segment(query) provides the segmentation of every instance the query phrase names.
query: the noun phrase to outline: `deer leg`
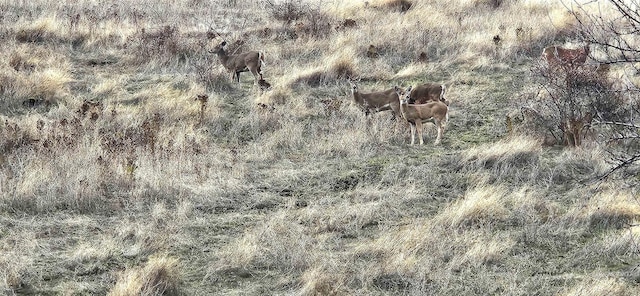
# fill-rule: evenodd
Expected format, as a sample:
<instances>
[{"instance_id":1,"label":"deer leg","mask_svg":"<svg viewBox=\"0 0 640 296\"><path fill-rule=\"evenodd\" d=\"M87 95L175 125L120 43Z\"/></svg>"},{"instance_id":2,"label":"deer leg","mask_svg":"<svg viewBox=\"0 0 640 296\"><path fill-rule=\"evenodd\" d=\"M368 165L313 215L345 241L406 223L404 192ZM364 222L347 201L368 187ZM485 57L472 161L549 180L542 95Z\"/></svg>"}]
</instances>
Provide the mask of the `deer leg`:
<instances>
[{"instance_id":1,"label":"deer leg","mask_svg":"<svg viewBox=\"0 0 640 296\"><path fill-rule=\"evenodd\" d=\"M419 121L416 121L416 128L418 136L420 141L420 145L422 145L424 144L423 135L423 129L421 120L417 120Z\"/></svg>"},{"instance_id":2,"label":"deer leg","mask_svg":"<svg viewBox=\"0 0 640 296\"><path fill-rule=\"evenodd\" d=\"M442 134L444 129L441 121L436 121L437 132L437 136L436 140L434 144L436 145L440 143Z\"/></svg>"},{"instance_id":3,"label":"deer leg","mask_svg":"<svg viewBox=\"0 0 640 296\"><path fill-rule=\"evenodd\" d=\"M263 78L261 68L261 63L259 63L256 68L256 72L259 76L259 79L262 80L263 80Z\"/></svg>"},{"instance_id":4,"label":"deer leg","mask_svg":"<svg viewBox=\"0 0 640 296\"><path fill-rule=\"evenodd\" d=\"M240 81L239 76L242 71L237 71L236 74L236 82L239 83L240 83Z\"/></svg>"},{"instance_id":5,"label":"deer leg","mask_svg":"<svg viewBox=\"0 0 640 296\"><path fill-rule=\"evenodd\" d=\"M252 69L251 72L253 74L254 78L254 85L259 85L258 81L261 80L262 80L262 75L258 75L260 74L254 69Z\"/></svg>"},{"instance_id":6,"label":"deer leg","mask_svg":"<svg viewBox=\"0 0 640 296\"><path fill-rule=\"evenodd\" d=\"M251 72L254 77L254 82L257 86L259 80L263 80L262 74L261 71L260 64L259 64L255 66L248 66L248 70Z\"/></svg>"},{"instance_id":7,"label":"deer leg","mask_svg":"<svg viewBox=\"0 0 640 296\"><path fill-rule=\"evenodd\" d=\"M414 123L410 123L411 137L411 145L414 145L415 139L415 125Z\"/></svg>"}]
</instances>

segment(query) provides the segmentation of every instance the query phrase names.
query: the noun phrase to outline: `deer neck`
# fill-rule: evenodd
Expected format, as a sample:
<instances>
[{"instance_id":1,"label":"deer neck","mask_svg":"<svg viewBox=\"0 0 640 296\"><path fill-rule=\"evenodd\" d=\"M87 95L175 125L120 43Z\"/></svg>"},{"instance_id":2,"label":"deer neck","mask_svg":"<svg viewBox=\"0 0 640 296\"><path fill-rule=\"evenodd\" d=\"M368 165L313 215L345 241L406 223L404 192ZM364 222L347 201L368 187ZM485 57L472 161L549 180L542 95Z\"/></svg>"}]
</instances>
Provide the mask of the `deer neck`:
<instances>
[{"instance_id":1,"label":"deer neck","mask_svg":"<svg viewBox=\"0 0 640 296\"><path fill-rule=\"evenodd\" d=\"M400 107L399 105L400 112L403 118L405 118L406 120L410 120L407 117L407 104L402 104L404 103L400 102Z\"/></svg>"},{"instance_id":2,"label":"deer neck","mask_svg":"<svg viewBox=\"0 0 640 296\"><path fill-rule=\"evenodd\" d=\"M221 50L216 53L222 64L227 65L229 61L230 57L229 56L224 50Z\"/></svg>"},{"instance_id":3,"label":"deer neck","mask_svg":"<svg viewBox=\"0 0 640 296\"><path fill-rule=\"evenodd\" d=\"M360 93L358 91L354 90L352 90L353 98L356 103L362 104L363 102L363 100Z\"/></svg>"}]
</instances>

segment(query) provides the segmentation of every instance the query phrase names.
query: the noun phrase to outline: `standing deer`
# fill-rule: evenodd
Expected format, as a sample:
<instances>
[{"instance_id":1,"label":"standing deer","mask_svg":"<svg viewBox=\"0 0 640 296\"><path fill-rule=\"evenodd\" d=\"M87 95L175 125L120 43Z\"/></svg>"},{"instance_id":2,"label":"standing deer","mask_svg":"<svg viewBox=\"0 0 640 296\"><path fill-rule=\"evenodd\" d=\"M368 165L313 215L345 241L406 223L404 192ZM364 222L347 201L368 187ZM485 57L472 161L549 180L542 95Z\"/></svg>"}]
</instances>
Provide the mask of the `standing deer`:
<instances>
[{"instance_id":1,"label":"standing deer","mask_svg":"<svg viewBox=\"0 0 640 296\"><path fill-rule=\"evenodd\" d=\"M424 84L408 88L411 90L409 94L410 99L409 104L424 104L433 101L440 101L448 105L445 95L446 89L445 85L441 84L429 83ZM401 97L406 95L403 90L399 87L400 95Z\"/></svg>"},{"instance_id":2,"label":"standing deer","mask_svg":"<svg viewBox=\"0 0 640 296\"><path fill-rule=\"evenodd\" d=\"M390 89L383 91L367 93L360 93L356 81L349 79L348 80L351 86L354 102L364 111L367 116L372 112L370 111L376 112L392 110L395 118L399 113L399 99L397 94L394 89Z\"/></svg>"},{"instance_id":3,"label":"standing deer","mask_svg":"<svg viewBox=\"0 0 640 296\"><path fill-rule=\"evenodd\" d=\"M586 60L590 53L590 48L588 43L582 47L575 49L571 49L559 46L549 46L544 48L542 52L542 58L551 66L559 66L566 67L574 69L584 64Z\"/></svg>"},{"instance_id":4,"label":"standing deer","mask_svg":"<svg viewBox=\"0 0 640 296\"><path fill-rule=\"evenodd\" d=\"M251 51L233 55L229 55L224 49L227 43L225 40L222 43L215 47L213 51L219 58L221 63L228 71L232 73L232 81L240 82L239 77L240 73L250 71L254 77L254 84L257 85L260 80L263 80L261 67L264 65L264 53L257 51Z\"/></svg>"},{"instance_id":5,"label":"standing deer","mask_svg":"<svg viewBox=\"0 0 640 296\"><path fill-rule=\"evenodd\" d=\"M411 87L404 91L396 86L394 89L400 98L400 111L403 118L409 122L411 131L411 145L415 144L415 139L416 129L420 140L420 145L424 144L422 132L423 130L422 123L429 122L433 122L436 126L438 130L435 145L439 144L443 133L449 118L448 107L443 101L432 101L425 104L410 104Z\"/></svg>"}]
</instances>

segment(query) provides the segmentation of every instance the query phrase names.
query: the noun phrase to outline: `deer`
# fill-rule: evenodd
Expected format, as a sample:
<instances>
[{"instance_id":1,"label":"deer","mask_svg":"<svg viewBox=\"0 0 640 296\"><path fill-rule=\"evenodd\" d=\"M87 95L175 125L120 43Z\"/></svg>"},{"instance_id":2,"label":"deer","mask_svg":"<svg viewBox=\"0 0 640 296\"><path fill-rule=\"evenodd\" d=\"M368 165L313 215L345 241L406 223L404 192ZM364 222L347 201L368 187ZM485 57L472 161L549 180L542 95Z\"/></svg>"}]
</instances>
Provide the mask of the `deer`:
<instances>
[{"instance_id":1,"label":"deer","mask_svg":"<svg viewBox=\"0 0 640 296\"><path fill-rule=\"evenodd\" d=\"M250 71L254 77L254 85L258 85L259 81L263 80L261 67L264 65L264 54L260 51L251 51L233 55L227 53L224 48L227 44L227 42L223 41L211 51L217 55L221 63L232 75L231 79L239 83L240 81L239 77L240 73Z\"/></svg>"},{"instance_id":2,"label":"deer","mask_svg":"<svg viewBox=\"0 0 640 296\"><path fill-rule=\"evenodd\" d=\"M448 105L448 102L445 97L446 87L444 84L428 83L423 84L414 87L410 87L411 90L409 94L410 99L409 104L425 104L432 101L439 101L444 103ZM400 92L400 97L405 96L404 90L397 88Z\"/></svg>"},{"instance_id":3,"label":"deer","mask_svg":"<svg viewBox=\"0 0 640 296\"><path fill-rule=\"evenodd\" d=\"M585 138L590 129L593 119L593 115L591 112L587 112L582 116L577 116L574 118L570 118L560 125L560 128L563 132L563 145L567 146L576 147L581 146L583 137Z\"/></svg>"},{"instance_id":4,"label":"deer","mask_svg":"<svg viewBox=\"0 0 640 296\"><path fill-rule=\"evenodd\" d=\"M370 115L372 111L376 112L392 110L394 119L399 113L399 97L393 88L383 91L367 93L360 93L356 84L359 80L354 80L347 78L348 82L350 83L354 102L364 111L366 116Z\"/></svg>"},{"instance_id":5,"label":"deer","mask_svg":"<svg viewBox=\"0 0 640 296\"><path fill-rule=\"evenodd\" d=\"M559 46L549 46L544 48L541 55L544 60L551 66L561 66L567 68L575 69L579 67L585 63L587 58L590 53L590 48L588 43L582 47L574 49L571 49Z\"/></svg>"},{"instance_id":6,"label":"deer","mask_svg":"<svg viewBox=\"0 0 640 296\"><path fill-rule=\"evenodd\" d=\"M411 96L411 86L405 90L395 86L394 89L400 99L400 112L403 118L410 124L411 134L411 145L414 145L416 129L419 137L420 145L424 144L422 132L423 131L422 124L428 122L433 122L437 128L437 137L434 143L436 146L441 142L441 138L449 118L448 105L441 101L433 101L422 104L410 104Z\"/></svg>"}]
</instances>

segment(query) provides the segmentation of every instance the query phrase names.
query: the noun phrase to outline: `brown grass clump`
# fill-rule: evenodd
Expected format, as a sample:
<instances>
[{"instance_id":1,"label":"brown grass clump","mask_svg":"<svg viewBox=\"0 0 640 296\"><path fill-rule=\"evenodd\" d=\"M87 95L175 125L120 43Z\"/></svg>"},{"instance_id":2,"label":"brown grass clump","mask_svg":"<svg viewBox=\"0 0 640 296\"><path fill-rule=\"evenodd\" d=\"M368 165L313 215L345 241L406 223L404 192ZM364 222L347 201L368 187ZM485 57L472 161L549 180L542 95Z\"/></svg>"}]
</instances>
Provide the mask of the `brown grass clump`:
<instances>
[{"instance_id":1,"label":"brown grass clump","mask_svg":"<svg viewBox=\"0 0 640 296\"><path fill-rule=\"evenodd\" d=\"M620 228L627 227L640 218L640 204L637 199L632 196L630 192L623 192L606 191L596 195L590 199L589 204L584 215L590 227L595 229Z\"/></svg>"},{"instance_id":2,"label":"brown grass clump","mask_svg":"<svg viewBox=\"0 0 640 296\"><path fill-rule=\"evenodd\" d=\"M174 258L163 256L157 256L149 258L144 267L138 267L122 272L114 287L110 291L107 295L114 296L147 295L182 295L180 291L180 283L181 281L178 260Z\"/></svg>"},{"instance_id":3,"label":"brown grass clump","mask_svg":"<svg viewBox=\"0 0 640 296\"><path fill-rule=\"evenodd\" d=\"M343 285L340 281L339 276L330 270L321 267L306 270L301 277L302 289L301 287L300 295L306 295L310 296L323 295L331 296L344 295L346 292L342 286Z\"/></svg>"},{"instance_id":4,"label":"brown grass clump","mask_svg":"<svg viewBox=\"0 0 640 296\"><path fill-rule=\"evenodd\" d=\"M47 41L52 41L56 42L62 39L60 22L54 17L44 17L46 18L41 18L30 24L24 26L18 29L15 36L17 41L25 43L34 43L32 42L41 43Z\"/></svg>"},{"instance_id":5,"label":"brown grass clump","mask_svg":"<svg viewBox=\"0 0 640 296\"><path fill-rule=\"evenodd\" d=\"M343 51L331 57L325 61L324 65L310 69L297 75L290 84L294 85L303 83L309 86L318 86L325 85L329 83L355 76L358 74L357 70L355 54L351 51Z\"/></svg>"},{"instance_id":6,"label":"brown grass clump","mask_svg":"<svg viewBox=\"0 0 640 296\"><path fill-rule=\"evenodd\" d=\"M537 153L541 150L541 142L537 139L521 136L519 137L507 138L492 144L479 146L466 151L464 161L471 161L476 163L482 167L498 167L505 164L510 165L522 165L528 163L537 157Z\"/></svg>"},{"instance_id":7,"label":"brown grass clump","mask_svg":"<svg viewBox=\"0 0 640 296\"><path fill-rule=\"evenodd\" d=\"M438 223L447 228L463 228L475 225L478 226L484 226L503 221L511 214L505 203L507 194L503 188L489 187L478 187L468 192L463 199L456 202L446 209L441 212L437 219Z\"/></svg>"},{"instance_id":8,"label":"brown grass clump","mask_svg":"<svg viewBox=\"0 0 640 296\"><path fill-rule=\"evenodd\" d=\"M590 276L575 286L570 288L565 292L559 295L574 296L586 296L609 295L616 296L629 295L628 284L618 279L604 277L597 275Z\"/></svg>"},{"instance_id":9,"label":"brown grass clump","mask_svg":"<svg viewBox=\"0 0 640 296\"><path fill-rule=\"evenodd\" d=\"M27 45L17 45L14 51L10 52L7 58L8 62L8 67L4 67L0 66L0 79L3 83L0 86L0 94L4 95L5 99L0 102L0 106L17 108L21 103L25 107L34 107L55 102L68 96L69 92L69 85L73 80L68 58L63 56L58 52L46 47L31 47Z\"/></svg>"},{"instance_id":10,"label":"brown grass clump","mask_svg":"<svg viewBox=\"0 0 640 296\"><path fill-rule=\"evenodd\" d=\"M306 269L313 260L313 245L314 239L307 235L303 230L300 225L287 221L280 215L271 219L265 224L245 234L234 243L230 244L224 253L225 254L218 263L213 266L214 274L221 272L228 268L242 267L250 270L254 270L266 268L275 268L290 272L299 272Z\"/></svg>"}]
</instances>

